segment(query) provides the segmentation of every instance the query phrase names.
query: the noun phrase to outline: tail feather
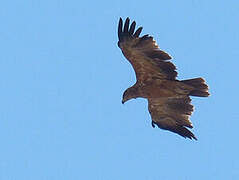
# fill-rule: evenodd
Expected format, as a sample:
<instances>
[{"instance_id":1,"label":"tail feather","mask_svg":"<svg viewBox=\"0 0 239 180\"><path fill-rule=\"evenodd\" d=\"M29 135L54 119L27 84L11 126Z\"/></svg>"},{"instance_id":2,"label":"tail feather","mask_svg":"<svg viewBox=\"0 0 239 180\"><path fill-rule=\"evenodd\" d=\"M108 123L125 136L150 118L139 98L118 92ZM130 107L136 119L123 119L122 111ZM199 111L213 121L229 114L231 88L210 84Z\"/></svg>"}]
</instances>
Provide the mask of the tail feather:
<instances>
[{"instance_id":1,"label":"tail feather","mask_svg":"<svg viewBox=\"0 0 239 180\"><path fill-rule=\"evenodd\" d=\"M204 97L208 97L210 94L207 92L206 92L199 90L195 90L191 91L189 95L193 96Z\"/></svg>"},{"instance_id":2,"label":"tail feather","mask_svg":"<svg viewBox=\"0 0 239 180\"><path fill-rule=\"evenodd\" d=\"M183 80L180 82L182 82L195 88L195 89L190 92L189 95L194 96L204 97L208 97L210 95L208 91L208 86L206 84L204 79L202 78L196 78L194 79Z\"/></svg>"}]
</instances>

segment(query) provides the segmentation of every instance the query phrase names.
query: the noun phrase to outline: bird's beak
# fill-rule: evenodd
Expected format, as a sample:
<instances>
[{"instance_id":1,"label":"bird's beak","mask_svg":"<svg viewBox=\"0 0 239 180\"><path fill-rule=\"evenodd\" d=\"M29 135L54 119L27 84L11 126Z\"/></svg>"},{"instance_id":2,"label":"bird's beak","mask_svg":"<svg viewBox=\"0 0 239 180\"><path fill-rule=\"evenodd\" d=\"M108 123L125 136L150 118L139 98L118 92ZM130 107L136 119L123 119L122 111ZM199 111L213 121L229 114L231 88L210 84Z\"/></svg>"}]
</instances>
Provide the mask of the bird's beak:
<instances>
[{"instance_id":1,"label":"bird's beak","mask_svg":"<svg viewBox=\"0 0 239 180\"><path fill-rule=\"evenodd\" d=\"M122 100L122 104L126 103L124 102L126 101Z\"/></svg>"}]
</instances>

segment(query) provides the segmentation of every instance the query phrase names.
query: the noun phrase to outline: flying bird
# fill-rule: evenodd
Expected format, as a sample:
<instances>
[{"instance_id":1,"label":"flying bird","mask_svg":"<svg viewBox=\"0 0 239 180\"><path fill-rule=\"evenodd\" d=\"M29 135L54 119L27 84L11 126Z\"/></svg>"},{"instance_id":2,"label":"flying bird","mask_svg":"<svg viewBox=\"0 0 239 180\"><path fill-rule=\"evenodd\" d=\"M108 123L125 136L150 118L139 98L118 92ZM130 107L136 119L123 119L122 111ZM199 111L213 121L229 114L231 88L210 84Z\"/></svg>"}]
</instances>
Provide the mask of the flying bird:
<instances>
[{"instance_id":1,"label":"flying bird","mask_svg":"<svg viewBox=\"0 0 239 180\"><path fill-rule=\"evenodd\" d=\"M183 137L197 140L196 136L187 128L194 128L189 118L193 111L193 107L191 104L191 100L189 96L208 97L209 95L207 86L203 78L197 78L185 80L176 80L177 74L175 65L169 61L171 57L169 54L161 50L153 38L147 34L140 37L140 34L143 28L139 27L135 32L136 22L134 21L130 24L130 19L126 18L124 25L121 17L118 26L118 46L122 51L123 54L133 67L137 80L135 84L127 89L123 94L122 104L131 99L140 97L148 99L148 108L152 121L152 127L158 126L159 128L177 133Z\"/></svg>"}]
</instances>

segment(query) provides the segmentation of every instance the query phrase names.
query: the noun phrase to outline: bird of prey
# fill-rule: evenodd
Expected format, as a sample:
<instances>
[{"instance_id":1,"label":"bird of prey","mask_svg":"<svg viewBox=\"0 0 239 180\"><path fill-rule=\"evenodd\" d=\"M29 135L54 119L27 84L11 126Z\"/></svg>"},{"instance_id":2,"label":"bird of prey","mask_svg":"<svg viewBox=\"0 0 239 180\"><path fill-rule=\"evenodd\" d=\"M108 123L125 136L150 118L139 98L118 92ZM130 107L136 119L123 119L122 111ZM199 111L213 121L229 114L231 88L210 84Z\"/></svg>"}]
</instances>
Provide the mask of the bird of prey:
<instances>
[{"instance_id":1,"label":"bird of prey","mask_svg":"<svg viewBox=\"0 0 239 180\"><path fill-rule=\"evenodd\" d=\"M148 99L148 107L152 120L152 127L157 126L162 129L171 131L180 135L183 137L197 140L196 136L187 128L193 128L192 124L189 118L193 111L193 107L190 102L191 102L190 96L206 97L209 96L208 88L203 78L197 78L185 80L177 80L176 78L177 74L175 65L170 62L171 56L159 48L152 36L146 35L139 37L143 27L139 27L135 32L136 22L134 21L130 24L130 19L126 18L124 25L121 17L118 26L118 46L122 51L123 54L133 67L137 80L135 84L123 92L122 104L131 99L140 97Z\"/></svg>"}]
</instances>

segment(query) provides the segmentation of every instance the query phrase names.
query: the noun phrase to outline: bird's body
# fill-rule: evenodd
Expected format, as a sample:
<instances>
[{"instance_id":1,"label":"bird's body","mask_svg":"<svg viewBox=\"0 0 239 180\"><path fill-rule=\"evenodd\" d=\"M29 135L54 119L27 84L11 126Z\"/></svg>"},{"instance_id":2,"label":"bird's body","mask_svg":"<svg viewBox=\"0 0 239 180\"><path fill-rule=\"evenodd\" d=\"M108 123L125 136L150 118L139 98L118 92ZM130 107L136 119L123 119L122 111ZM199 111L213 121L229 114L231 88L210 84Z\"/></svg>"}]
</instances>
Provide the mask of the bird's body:
<instances>
[{"instance_id":1,"label":"bird's body","mask_svg":"<svg viewBox=\"0 0 239 180\"><path fill-rule=\"evenodd\" d=\"M194 107L190 104L191 100L189 96L195 96L206 97L209 95L207 86L202 78L198 78L180 81L176 79L177 74L175 66L169 61L171 58L167 53L161 50L151 36L146 35L139 37L143 27L138 28L134 33L136 23L134 21L129 28L129 18L126 19L124 26L121 17L120 19L118 29L118 34L119 40L118 44L124 55L129 61L134 68L137 80L135 84L124 92L122 103L134 98L142 97L148 99L148 108L152 118L152 127L156 125L162 129L170 130L184 137L192 138L196 139L193 133L185 127L192 128L192 125L189 119Z\"/></svg>"},{"instance_id":2,"label":"bird's body","mask_svg":"<svg viewBox=\"0 0 239 180\"><path fill-rule=\"evenodd\" d=\"M137 89L138 95L139 97L148 98L152 98L171 97L179 97L187 95L194 89L193 87L176 80L154 79L156 80L145 81L147 82L140 84L141 83L137 83L132 87L136 89Z\"/></svg>"}]
</instances>

